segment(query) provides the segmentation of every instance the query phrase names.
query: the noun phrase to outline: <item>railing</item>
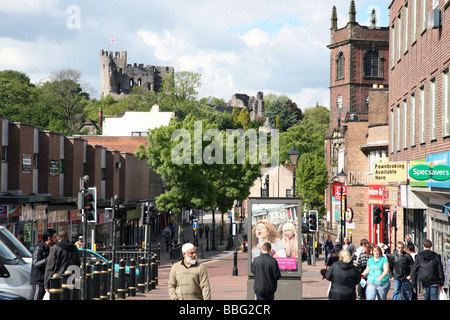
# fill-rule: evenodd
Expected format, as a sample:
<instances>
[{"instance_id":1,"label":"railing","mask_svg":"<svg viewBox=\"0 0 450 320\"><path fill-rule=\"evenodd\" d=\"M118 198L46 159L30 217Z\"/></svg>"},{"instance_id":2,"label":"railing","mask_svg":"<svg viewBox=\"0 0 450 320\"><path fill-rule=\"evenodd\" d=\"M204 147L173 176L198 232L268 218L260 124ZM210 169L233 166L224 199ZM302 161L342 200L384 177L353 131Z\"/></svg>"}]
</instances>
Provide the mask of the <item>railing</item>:
<instances>
[{"instance_id":1,"label":"railing","mask_svg":"<svg viewBox=\"0 0 450 320\"><path fill-rule=\"evenodd\" d=\"M367 172L353 171L349 171L347 175L346 180L346 184L349 185L365 185L369 184L372 179L370 177L372 176Z\"/></svg>"}]
</instances>

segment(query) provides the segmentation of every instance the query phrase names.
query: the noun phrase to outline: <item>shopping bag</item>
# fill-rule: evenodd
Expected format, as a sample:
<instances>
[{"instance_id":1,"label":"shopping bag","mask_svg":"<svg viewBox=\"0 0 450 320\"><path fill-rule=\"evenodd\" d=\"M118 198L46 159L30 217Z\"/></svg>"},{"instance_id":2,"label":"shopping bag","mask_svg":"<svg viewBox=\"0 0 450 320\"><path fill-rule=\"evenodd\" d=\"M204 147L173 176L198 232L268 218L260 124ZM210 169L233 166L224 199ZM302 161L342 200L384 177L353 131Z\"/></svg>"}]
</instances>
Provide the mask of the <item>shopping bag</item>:
<instances>
[{"instance_id":1,"label":"shopping bag","mask_svg":"<svg viewBox=\"0 0 450 320\"><path fill-rule=\"evenodd\" d=\"M443 289L439 289L439 300L448 300L447 294L446 293Z\"/></svg>"},{"instance_id":2,"label":"shopping bag","mask_svg":"<svg viewBox=\"0 0 450 320\"><path fill-rule=\"evenodd\" d=\"M44 295L43 300L50 300L50 296L49 291L46 291Z\"/></svg>"}]
</instances>

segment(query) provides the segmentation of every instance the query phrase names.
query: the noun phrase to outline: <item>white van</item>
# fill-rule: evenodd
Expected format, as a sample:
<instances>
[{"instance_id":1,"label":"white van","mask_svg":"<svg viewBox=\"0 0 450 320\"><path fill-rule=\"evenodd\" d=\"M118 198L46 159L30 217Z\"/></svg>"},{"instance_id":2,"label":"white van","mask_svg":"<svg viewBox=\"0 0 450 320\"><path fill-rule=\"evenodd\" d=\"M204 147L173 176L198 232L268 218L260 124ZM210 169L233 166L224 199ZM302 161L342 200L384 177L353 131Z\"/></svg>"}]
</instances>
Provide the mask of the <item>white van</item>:
<instances>
[{"instance_id":1,"label":"white van","mask_svg":"<svg viewBox=\"0 0 450 320\"><path fill-rule=\"evenodd\" d=\"M16 255L20 257L27 263L31 265L32 263L32 255L28 249L6 228L4 226L0 226L0 241L1 241Z\"/></svg>"},{"instance_id":2,"label":"white van","mask_svg":"<svg viewBox=\"0 0 450 320\"><path fill-rule=\"evenodd\" d=\"M12 293L23 297L28 300L32 300L32 287L30 283L31 273L31 264L26 263L22 258L16 255L0 240L0 292Z\"/></svg>"}]
</instances>

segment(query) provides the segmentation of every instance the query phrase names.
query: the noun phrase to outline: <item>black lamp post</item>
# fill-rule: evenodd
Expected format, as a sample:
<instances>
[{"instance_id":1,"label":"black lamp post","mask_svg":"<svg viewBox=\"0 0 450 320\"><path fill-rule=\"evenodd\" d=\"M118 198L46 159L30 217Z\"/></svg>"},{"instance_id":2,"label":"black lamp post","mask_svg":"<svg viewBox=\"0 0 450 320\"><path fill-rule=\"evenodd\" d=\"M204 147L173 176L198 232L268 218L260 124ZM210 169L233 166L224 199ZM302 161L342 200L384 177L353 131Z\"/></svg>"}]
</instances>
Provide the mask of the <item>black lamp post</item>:
<instances>
[{"instance_id":1,"label":"black lamp post","mask_svg":"<svg viewBox=\"0 0 450 320\"><path fill-rule=\"evenodd\" d=\"M295 197L295 180L296 176L295 175L296 171L296 167L299 156L299 152L296 149L294 143L291 149L288 154L291 164L292 165L294 166L293 173L293 197Z\"/></svg>"},{"instance_id":2,"label":"black lamp post","mask_svg":"<svg viewBox=\"0 0 450 320\"><path fill-rule=\"evenodd\" d=\"M345 183L346 173L342 170L337 175L338 179L340 183L340 197L341 195L340 207L341 233L341 238L340 240L342 245L345 235L345 215L344 208L346 211L343 195L343 187Z\"/></svg>"}]
</instances>

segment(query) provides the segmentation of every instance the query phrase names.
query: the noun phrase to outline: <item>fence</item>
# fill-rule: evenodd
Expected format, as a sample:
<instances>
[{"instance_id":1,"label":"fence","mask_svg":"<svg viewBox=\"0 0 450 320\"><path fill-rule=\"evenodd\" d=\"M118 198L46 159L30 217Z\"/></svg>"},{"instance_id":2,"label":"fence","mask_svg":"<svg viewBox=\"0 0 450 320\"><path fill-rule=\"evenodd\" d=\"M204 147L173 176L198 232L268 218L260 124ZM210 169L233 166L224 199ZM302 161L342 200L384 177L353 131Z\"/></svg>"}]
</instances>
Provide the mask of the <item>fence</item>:
<instances>
[{"instance_id":1,"label":"fence","mask_svg":"<svg viewBox=\"0 0 450 320\"><path fill-rule=\"evenodd\" d=\"M93 265L86 263L85 300L105 300L126 299L126 296L134 296L138 293L142 293L149 292L158 285L159 252L149 251L146 256L143 251L121 250L116 253L118 264L112 266L112 262L102 262L98 261ZM49 279L49 288L50 300L81 300L81 286L80 286L82 279L72 266L63 275L55 274ZM113 266L114 268L114 283L111 285L111 274ZM111 255L111 253L103 252L103 256Z\"/></svg>"}]
</instances>

